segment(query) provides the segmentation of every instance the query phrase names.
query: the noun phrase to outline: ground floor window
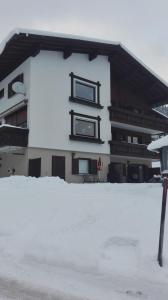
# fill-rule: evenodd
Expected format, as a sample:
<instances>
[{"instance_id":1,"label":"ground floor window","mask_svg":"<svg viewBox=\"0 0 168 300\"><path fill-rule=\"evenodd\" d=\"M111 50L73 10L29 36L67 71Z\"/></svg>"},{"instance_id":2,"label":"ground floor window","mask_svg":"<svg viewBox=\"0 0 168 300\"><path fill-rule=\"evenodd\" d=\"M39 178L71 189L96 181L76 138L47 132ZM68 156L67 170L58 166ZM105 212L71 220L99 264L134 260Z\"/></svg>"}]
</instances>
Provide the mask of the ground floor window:
<instances>
[{"instance_id":1,"label":"ground floor window","mask_svg":"<svg viewBox=\"0 0 168 300\"><path fill-rule=\"evenodd\" d=\"M86 174L92 175L96 175L97 173L97 160L93 159L79 158L73 158L72 161L72 174L81 175L88 175Z\"/></svg>"},{"instance_id":2,"label":"ground floor window","mask_svg":"<svg viewBox=\"0 0 168 300\"><path fill-rule=\"evenodd\" d=\"M79 174L89 174L89 160L85 159L79 159Z\"/></svg>"}]
</instances>

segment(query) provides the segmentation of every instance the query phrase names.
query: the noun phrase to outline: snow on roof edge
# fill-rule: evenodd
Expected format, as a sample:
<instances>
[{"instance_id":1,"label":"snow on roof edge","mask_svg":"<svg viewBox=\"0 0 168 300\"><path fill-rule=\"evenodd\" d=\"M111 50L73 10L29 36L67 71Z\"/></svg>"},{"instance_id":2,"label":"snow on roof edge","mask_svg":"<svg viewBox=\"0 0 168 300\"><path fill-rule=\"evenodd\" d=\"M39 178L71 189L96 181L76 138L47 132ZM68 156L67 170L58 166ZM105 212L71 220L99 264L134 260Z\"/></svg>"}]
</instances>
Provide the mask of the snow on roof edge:
<instances>
[{"instance_id":1,"label":"snow on roof edge","mask_svg":"<svg viewBox=\"0 0 168 300\"><path fill-rule=\"evenodd\" d=\"M8 124L5 123L5 124L0 125L0 128L8 128L6 127L11 128L23 129L27 130L28 128L21 127Z\"/></svg>"},{"instance_id":2,"label":"snow on roof edge","mask_svg":"<svg viewBox=\"0 0 168 300\"><path fill-rule=\"evenodd\" d=\"M53 32L48 31L31 29L21 28L16 28L10 32L7 36L0 44L0 54L2 53L8 41L16 34L18 34L19 36L20 33L29 35L30 34L39 35L44 36L57 37L67 38L80 40L93 42L104 43L114 45L120 45L120 43L119 42L115 42L108 40L104 40L102 39L89 37L76 35L65 33Z\"/></svg>"},{"instance_id":3,"label":"snow on roof edge","mask_svg":"<svg viewBox=\"0 0 168 300\"><path fill-rule=\"evenodd\" d=\"M154 141L148 145L147 149L150 151L158 152L159 149L163 147L168 146L168 135L167 135L163 137L155 141Z\"/></svg>"}]
</instances>

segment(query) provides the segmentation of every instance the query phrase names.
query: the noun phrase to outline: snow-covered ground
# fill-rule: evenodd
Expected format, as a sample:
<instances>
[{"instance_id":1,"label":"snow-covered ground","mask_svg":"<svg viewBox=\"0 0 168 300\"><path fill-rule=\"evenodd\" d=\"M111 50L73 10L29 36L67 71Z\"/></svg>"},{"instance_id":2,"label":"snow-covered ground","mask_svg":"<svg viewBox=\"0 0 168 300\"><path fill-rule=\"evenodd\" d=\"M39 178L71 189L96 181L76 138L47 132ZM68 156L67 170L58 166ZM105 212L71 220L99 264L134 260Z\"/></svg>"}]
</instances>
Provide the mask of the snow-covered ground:
<instances>
[{"instance_id":1,"label":"snow-covered ground","mask_svg":"<svg viewBox=\"0 0 168 300\"><path fill-rule=\"evenodd\" d=\"M161 206L162 188L160 184L68 184L56 178L43 178L37 179L14 176L13 177L0 179L0 299L23 299L78 300L122 300L135 299L168 300L168 222L166 222L164 252L164 268L160 268L157 263L157 255L159 228Z\"/></svg>"}]
</instances>

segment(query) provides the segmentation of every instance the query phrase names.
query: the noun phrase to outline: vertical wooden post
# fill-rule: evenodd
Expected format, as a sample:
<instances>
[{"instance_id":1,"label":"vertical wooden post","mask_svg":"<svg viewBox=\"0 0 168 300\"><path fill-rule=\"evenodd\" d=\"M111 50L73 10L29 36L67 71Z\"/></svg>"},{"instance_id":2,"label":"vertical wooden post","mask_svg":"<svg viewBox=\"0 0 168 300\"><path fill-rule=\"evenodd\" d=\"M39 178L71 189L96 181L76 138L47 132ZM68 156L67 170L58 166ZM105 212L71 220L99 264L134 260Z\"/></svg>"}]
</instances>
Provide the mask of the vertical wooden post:
<instances>
[{"instance_id":1,"label":"vertical wooden post","mask_svg":"<svg viewBox=\"0 0 168 300\"><path fill-rule=\"evenodd\" d=\"M161 267L163 266L163 256L162 258L163 253L163 249L164 233L165 220L166 208L167 196L168 182L168 178L166 177L164 177L163 182L163 187L162 204L161 216L160 227L160 232L159 241L158 258L158 262Z\"/></svg>"}]
</instances>

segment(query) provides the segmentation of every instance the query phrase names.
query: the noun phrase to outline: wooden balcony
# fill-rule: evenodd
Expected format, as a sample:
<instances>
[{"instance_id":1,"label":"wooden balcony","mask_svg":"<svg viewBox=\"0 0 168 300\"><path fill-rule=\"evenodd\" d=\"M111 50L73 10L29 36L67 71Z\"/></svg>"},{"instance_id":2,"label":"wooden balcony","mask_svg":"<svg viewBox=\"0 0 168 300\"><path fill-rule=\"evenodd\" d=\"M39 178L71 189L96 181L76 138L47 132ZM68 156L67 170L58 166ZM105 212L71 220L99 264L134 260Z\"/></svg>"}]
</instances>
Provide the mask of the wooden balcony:
<instances>
[{"instance_id":1,"label":"wooden balcony","mask_svg":"<svg viewBox=\"0 0 168 300\"><path fill-rule=\"evenodd\" d=\"M117 108L112 106L110 107L109 108L110 116L110 120L116 122L128 124L141 127L150 129L162 132L168 133L168 119L163 120L163 119L155 117L137 113L125 109Z\"/></svg>"},{"instance_id":2,"label":"wooden balcony","mask_svg":"<svg viewBox=\"0 0 168 300\"><path fill-rule=\"evenodd\" d=\"M8 146L23 147L27 147L28 141L28 129L16 127L12 127L7 125L2 125L4 126L0 126L0 148L2 148Z\"/></svg>"},{"instance_id":3,"label":"wooden balcony","mask_svg":"<svg viewBox=\"0 0 168 300\"><path fill-rule=\"evenodd\" d=\"M153 159L158 159L158 154L147 150L147 146L145 145L137 144L133 144L124 142L112 141L111 141L109 142L110 146L110 153L113 155L125 156L132 157L146 158Z\"/></svg>"}]
</instances>

